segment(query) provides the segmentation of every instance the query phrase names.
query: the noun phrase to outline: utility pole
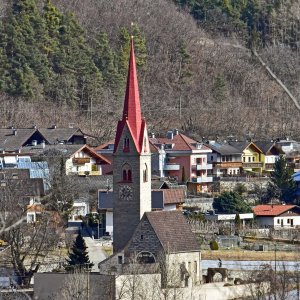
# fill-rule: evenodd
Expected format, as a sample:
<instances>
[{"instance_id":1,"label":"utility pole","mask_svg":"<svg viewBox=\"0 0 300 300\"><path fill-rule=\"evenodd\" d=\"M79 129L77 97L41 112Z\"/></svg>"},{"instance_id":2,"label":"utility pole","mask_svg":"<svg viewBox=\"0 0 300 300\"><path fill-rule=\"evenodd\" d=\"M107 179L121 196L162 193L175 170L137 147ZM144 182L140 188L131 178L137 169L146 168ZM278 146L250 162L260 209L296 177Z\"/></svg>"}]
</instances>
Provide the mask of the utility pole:
<instances>
[{"instance_id":1,"label":"utility pole","mask_svg":"<svg viewBox=\"0 0 300 300\"><path fill-rule=\"evenodd\" d=\"M274 252L275 256L275 262L274 271L275 275L274 282L274 300L278 299L277 298L276 296L277 288L277 261L276 252L277 250L276 245L276 241L275 244Z\"/></svg>"}]
</instances>

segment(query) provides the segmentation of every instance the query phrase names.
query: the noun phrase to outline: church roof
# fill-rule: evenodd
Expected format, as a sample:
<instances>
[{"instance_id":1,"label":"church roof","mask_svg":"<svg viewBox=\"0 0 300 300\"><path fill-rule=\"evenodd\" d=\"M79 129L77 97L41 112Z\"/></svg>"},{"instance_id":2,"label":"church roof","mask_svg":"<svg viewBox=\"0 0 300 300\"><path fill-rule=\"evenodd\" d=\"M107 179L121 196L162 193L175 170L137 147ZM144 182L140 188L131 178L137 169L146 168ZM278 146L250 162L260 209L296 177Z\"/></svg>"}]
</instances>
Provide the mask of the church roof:
<instances>
[{"instance_id":1,"label":"church roof","mask_svg":"<svg viewBox=\"0 0 300 300\"><path fill-rule=\"evenodd\" d=\"M118 123L116 135L114 153L118 146L123 131L126 124L129 129L135 145L138 152L141 152L145 122L142 118L141 111L139 93L137 76L135 59L134 50L133 39L131 39L131 45L129 65L125 98L124 103L122 121L121 119Z\"/></svg>"},{"instance_id":2,"label":"church roof","mask_svg":"<svg viewBox=\"0 0 300 300\"><path fill-rule=\"evenodd\" d=\"M150 224L155 232L161 244L165 251L173 253L176 252L185 252L200 251L200 247L193 232L192 232L190 227L181 211L155 211L153 212L146 212L144 216L148 219Z\"/></svg>"}]
</instances>

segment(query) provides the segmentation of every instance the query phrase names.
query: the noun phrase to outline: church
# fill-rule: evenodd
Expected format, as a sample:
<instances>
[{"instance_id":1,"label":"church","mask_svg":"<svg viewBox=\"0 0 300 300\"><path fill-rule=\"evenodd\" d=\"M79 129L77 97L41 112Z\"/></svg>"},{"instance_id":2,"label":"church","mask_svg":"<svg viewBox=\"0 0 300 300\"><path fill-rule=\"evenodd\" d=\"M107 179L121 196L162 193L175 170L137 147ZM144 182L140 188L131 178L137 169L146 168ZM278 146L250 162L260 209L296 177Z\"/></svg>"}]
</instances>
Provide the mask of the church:
<instances>
[{"instance_id":1,"label":"church","mask_svg":"<svg viewBox=\"0 0 300 300\"><path fill-rule=\"evenodd\" d=\"M181 211L151 211L151 156L146 121L142 116L139 93L134 50L134 43L132 37L126 90L122 117L117 125L113 157L113 204L114 208L113 227L113 255L98 265L100 274L117 276L118 280L115 282L116 294L132 287L133 276L141 288L143 287L144 298L148 292L153 290L154 283L158 294L152 299L161 299L163 290L182 288L200 285L202 279L200 246ZM133 291L127 291L129 299ZM124 282L120 283L121 278L124 278Z\"/></svg>"}]
</instances>

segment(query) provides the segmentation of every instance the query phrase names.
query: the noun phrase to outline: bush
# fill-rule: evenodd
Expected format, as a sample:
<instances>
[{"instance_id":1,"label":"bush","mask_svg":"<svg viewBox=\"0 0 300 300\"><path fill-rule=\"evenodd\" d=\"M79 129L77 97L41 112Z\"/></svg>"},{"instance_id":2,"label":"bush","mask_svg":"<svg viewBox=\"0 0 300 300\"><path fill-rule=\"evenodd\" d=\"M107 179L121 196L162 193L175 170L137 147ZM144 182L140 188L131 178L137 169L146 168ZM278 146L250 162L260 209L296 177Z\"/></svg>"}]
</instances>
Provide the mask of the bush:
<instances>
[{"instance_id":1,"label":"bush","mask_svg":"<svg viewBox=\"0 0 300 300\"><path fill-rule=\"evenodd\" d=\"M219 250L219 246L217 242L218 241L213 240L215 241L211 241L210 244L210 249L213 250Z\"/></svg>"}]
</instances>

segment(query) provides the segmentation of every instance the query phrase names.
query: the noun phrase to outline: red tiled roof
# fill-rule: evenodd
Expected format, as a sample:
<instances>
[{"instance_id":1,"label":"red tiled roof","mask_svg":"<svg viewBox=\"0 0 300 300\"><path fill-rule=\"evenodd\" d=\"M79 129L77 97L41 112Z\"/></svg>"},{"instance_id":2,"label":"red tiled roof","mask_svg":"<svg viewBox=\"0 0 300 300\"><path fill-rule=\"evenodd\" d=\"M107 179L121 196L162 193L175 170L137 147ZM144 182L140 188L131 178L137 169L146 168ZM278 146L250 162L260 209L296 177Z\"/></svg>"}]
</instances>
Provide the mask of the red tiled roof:
<instances>
[{"instance_id":1,"label":"red tiled roof","mask_svg":"<svg viewBox=\"0 0 300 300\"><path fill-rule=\"evenodd\" d=\"M197 241L195 236L185 218L180 211L157 211L153 212L146 212L144 217L148 218L149 222L154 230L164 250L172 253L177 252L181 252L200 251L200 247Z\"/></svg>"},{"instance_id":2,"label":"red tiled roof","mask_svg":"<svg viewBox=\"0 0 300 300\"><path fill-rule=\"evenodd\" d=\"M277 216L283 214L283 213L292 209L297 206L295 205L258 205L253 208L253 211L256 216Z\"/></svg>"},{"instance_id":3,"label":"red tiled roof","mask_svg":"<svg viewBox=\"0 0 300 300\"><path fill-rule=\"evenodd\" d=\"M152 191L158 191L162 193L163 193L164 204L170 204L183 203L185 198L185 190L183 189L171 188L173 189L152 189Z\"/></svg>"},{"instance_id":4,"label":"red tiled roof","mask_svg":"<svg viewBox=\"0 0 300 300\"><path fill-rule=\"evenodd\" d=\"M178 150L182 151L187 150L195 150L197 149L195 145L198 143L197 141L192 139L188 137L183 134L179 133L172 138L174 139L162 138L149 138L150 141L154 144L174 144L174 148L173 146L172 150ZM201 150L206 150L211 151L211 149L204 145L202 145L201 148Z\"/></svg>"},{"instance_id":5,"label":"red tiled roof","mask_svg":"<svg viewBox=\"0 0 300 300\"><path fill-rule=\"evenodd\" d=\"M141 151L143 139L145 125L145 121L142 119L139 94L137 76L134 51L133 40L132 38L131 43L130 58L128 71L127 84L122 119L118 123L115 142L114 153L118 146L123 130L126 125L128 127L132 137L137 150L140 154Z\"/></svg>"}]
</instances>

